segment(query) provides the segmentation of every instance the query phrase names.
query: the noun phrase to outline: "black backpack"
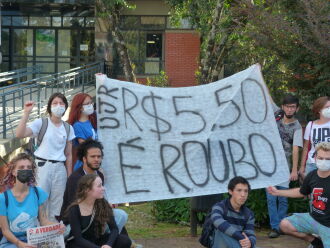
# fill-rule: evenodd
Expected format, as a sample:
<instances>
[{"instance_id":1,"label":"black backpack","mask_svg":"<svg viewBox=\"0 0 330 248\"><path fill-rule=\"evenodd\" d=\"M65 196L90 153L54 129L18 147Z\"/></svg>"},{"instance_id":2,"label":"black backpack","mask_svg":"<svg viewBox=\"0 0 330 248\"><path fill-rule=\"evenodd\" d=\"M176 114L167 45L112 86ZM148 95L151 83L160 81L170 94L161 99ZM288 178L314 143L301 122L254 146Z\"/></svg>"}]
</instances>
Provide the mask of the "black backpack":
<instances>
[{"instance_id":1,"label":"black backpack","mask_svg":"<svg viewBox=\"0 0 330 248\"><path fill-rule=\"evenodd\" d=\"M4 194L5 200L5 204L7 210L9 203L8 197L8 193L7 190L3 192ZM31 188L33 188L36 194L38 201L39 203L39 193L38 189L34 186ZM3 236L1 229L0 230L0 241L2 240Z\"/></svg>"},{"instance_id":2,"label":"black backpack","mask_svg":"<svg viewBox=\"0 0 330 248\"><path fill-rule=\"evenodd\" d=\"M212 209L207 215L204 222L201 235L199 239L200 244L208 248L212 248L214 242L214 238L215 228L212 221L211 217ZM247 222L250 216L249 211L247 211L247 208L244 208L244 217ZM228 209L226 208L224 208L224 216L227 215L228 211Z\"/></svg>"},{"instance_id":3,"label":"black backpack","mask_svg":"<svg viewBox=\"0 0 330 248\"><path fill-rule=\"evenodd\" d=\"M42 124L39 132L37 137L35 138L32 137L30 138L26 148L26 151L29 155L34 156L34 153L40 145L41 144L45 134L47 130L48 124L48 118L42 118ZM66 122L63 121L64 126L66 131L67 136L67 140L68 140L70 132L70 125Z\"/></svg>"},{"instance_id":4,"label":"black backpack","mask_svg":"<svg viewBox=\"0 0 330 248\"><path fill-rule=\"evenodd\" d=\"M212 248L214 240L213 241L214 237L215 228L211 219L211 210L206 217L204 222L201 235L199 239L200 244L208 248Z\"/></svg>"}]
</instances>

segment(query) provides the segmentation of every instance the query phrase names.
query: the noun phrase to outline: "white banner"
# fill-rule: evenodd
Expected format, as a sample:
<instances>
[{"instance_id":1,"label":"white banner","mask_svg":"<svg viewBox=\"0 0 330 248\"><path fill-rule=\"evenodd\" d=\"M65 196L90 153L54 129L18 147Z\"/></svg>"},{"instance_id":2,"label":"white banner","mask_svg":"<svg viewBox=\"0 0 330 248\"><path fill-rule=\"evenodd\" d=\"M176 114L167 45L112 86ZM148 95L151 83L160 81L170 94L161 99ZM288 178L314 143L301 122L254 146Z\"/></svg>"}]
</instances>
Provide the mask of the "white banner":
<instances>
[{"instance_id":1,"label":"white banner","mask_svg":"<svg viewBox=\"0 0 330 248\"><path fill-rule=\"evenodd\" d=\"M247 177L253 189L279 184L288 180L289 171L270 101L259 65L255 65L232 76L216 82L200 86L177 88L159 88L111 79L101 74L97 75L97 97L98 131L99 137L104 146L104 159L102 164L105 174L105 183L110 202L117 203L145 201L212 194L227 192L228 181L236 175Z\"/></svg>"},{"instance_id":2,"label":"white banner","mask_svg":"<svg viewBox=\"0 0 330 248\"><path fill-rule=\"evenodd\" d=\"M61 228L61 223L57 223L59 224L55 224L46 226L42 226L34 228L31 228L27 229L27 238L28 244L35 245L39 248L65 248L64 239L63 234L59 234L59 232Z\"/></svg>"}]
</instances>

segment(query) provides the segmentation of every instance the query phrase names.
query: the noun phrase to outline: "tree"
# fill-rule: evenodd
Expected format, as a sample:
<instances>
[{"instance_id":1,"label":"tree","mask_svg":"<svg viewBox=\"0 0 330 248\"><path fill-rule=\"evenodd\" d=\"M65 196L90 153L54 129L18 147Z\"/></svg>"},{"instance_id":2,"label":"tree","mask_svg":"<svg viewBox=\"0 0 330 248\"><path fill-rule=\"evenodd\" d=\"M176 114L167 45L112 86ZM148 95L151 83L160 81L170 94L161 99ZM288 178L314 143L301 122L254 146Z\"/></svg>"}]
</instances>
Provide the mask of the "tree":
<instances>
[{"instance_id":1,"label":"tree","mask_svg":"<svg viewBox=\"0 0 330 248\"><path fill-rule=\"evenodd\" d=\"M122 34L120 30L120 15L121 11L125 8L133 8L124 0L96 0L96 12L98 13L98 17L103 18L106 22L108 27L111 32L115 45L118 54L120 59L124 74L126 80L132 82L137 82L135 74L132 65L124 39Z\"/></svg>"},{"instance_id":2,"label":"tree","mask_svg":"<svg viewBox=\"0 0 330 248\"><path fill-rule=\"evenodd\" d=\"M194 27L200 32L201 36L200 68L197 74L197 79L200 84L204 84L212 82L219 79L228 52L234 44L235 38L235 34L237 31L238 23L244 23L246 14L240 10L240 1L214 0L203 1L195 0L167 0L167 3L171 6L174 19L187 18L191 21Z\"/></svg>"},{"instance_id":3,"label":"tree","mask_svg":"<svg viewBox=\"0 0 330 248\"><path fill-rule=\"evenodd\" d=\"M317 97L323 95L330 95L330 27L329 23L330 9L330 2L322 0L295 0L291 1L281 0L209 0L205 1L191 0L166 0L170 4L174 20L187 17L201 34L200 68L197 73L199 83L207 83L218 80L221 68L225 65L227 75L241 70L255 63L260 63L263 68L263 73L273 95L278 97L287 91L295 91L302 101L306 113L312 101Z\"/></svg>"},{"instance_id":4,"label":"tree","mask_svg":"<svg viewBox=\"0 0 330 248\"><path fill-rule=\"evenodd\" d=\"M266 66L274 72L270 77L264 73L267 80L270 85L274 86L273 92L277 92L279 88L285 91L295 91L302 101L302 107L305 113L310 113L310 108L311 104L315 98L325 95L330 95L330 27L329 23L330 9L330 2L321 0L297 0L293 1L277 0L270 0L266 1L260 1L256 5L245 4L244 8L248 18L248 25L245 24L241 34L248 40L249 46L255 47L257 51L261 51L266 60ZM280 76L284 80L281 82L274 82L274 79L279 79ZM250 1L242 0L246 3Z\"/></svg>"}]
</instances>

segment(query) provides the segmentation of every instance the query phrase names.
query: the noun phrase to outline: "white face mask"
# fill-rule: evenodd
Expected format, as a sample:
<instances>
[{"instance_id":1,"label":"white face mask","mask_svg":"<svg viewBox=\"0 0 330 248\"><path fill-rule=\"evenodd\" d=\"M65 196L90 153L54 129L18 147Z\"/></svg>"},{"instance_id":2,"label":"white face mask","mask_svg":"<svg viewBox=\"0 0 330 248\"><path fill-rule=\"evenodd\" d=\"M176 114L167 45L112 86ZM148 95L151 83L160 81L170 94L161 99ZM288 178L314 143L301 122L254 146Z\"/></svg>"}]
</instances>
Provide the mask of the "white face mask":
<instances>
[{"instance_id":1,"label":"white face mask","mask_svg":"<svg viewBox=\"0 0 330 248\"><path fill-rule=\"evenodd\" d=\"M82 113L88 115L89 115L93 114L94 110L94 108L92 104L87 104L89 105L83 105L83 109Z\"/></svg>"},{"instance_id":2,"label":"white face mask","mask_svg":"<svg viewBox=\"0 0 330 248\"><path fill-rule=\"evenodd\" d=\"M65 107L61 105L54 105L56 106L51 106L51 110L52 114L53 114L57 117L62 117L65 111Z\"/></svg>"},{"instance_id":3,"label":"white face mask","mask_svg":"<svg viewBox=\"0 0 330 248\"><path fill-rule=\"evenodd\" d=\"M328 108L325 108L321 111L322 115L326 118L330 118L330 107L326 107Z\"/></svg>"},{"instance_id":4,"label":"white face mask","mask_svg":"<svg viewBox=\"0 0 330 248\"><path fill-rule=\"evenodd\" d=\"M329 171L330 169L330 160L321 160L317 159L316 161L316 165L319 170L322 171Z\"/></svg>"}]
</instances>

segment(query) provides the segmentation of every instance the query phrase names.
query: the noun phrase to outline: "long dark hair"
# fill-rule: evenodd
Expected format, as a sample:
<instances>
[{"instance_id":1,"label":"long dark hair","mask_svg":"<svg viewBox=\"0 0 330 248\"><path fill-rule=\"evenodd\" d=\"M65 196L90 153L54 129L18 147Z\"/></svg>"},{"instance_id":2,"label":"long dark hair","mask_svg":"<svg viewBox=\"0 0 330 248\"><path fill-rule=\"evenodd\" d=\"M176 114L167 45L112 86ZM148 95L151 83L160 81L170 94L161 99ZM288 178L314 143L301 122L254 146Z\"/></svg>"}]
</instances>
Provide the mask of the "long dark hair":
<instances>
[{"instance_id":1,"label":"long dark hair","mask_svg":"<svg viewBox=\"0 0 330 248\"><path fill-rule=\"evenodd\" d=\"M96 199L94 205L95 215L94 219L95 227L95 233L96 237L100 237L104 232L105 228L105 224L110 220L111 216L113 216L113 212L112 209L107 201L103 198L101 199ZM80 178L78 182L78 187L76 193L75 200L67 209L65 215L68 216L70 208L76 205L78 205L87 198L88 192L92 189L94 181L95 181L99 176L95 174L87 174Z\"/></svg>"}]
</instances>

